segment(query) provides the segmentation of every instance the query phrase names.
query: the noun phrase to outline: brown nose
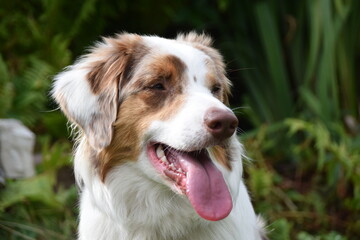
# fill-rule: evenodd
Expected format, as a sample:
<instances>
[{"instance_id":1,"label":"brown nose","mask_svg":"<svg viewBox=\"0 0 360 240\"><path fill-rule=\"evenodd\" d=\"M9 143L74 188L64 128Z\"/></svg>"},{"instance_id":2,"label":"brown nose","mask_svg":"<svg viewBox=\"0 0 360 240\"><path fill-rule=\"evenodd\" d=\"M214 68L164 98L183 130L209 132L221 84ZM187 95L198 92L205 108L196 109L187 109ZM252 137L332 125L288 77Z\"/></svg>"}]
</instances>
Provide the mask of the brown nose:
<instances>
[{"instance_id":1,"label":"brown nose","mask_svg":"<svg viewBox=\"0 0 360 240\"><path fill-rule=\"evenodd\" d=\"M204 119L205 125L208 131L216 138L222 140L228 138L233 135L236 129L238 124L238 120L234 114L232 112L218 108L213 107L213 108L208 109L206 113L205 114Z\"/></svg>"}]
</instances>

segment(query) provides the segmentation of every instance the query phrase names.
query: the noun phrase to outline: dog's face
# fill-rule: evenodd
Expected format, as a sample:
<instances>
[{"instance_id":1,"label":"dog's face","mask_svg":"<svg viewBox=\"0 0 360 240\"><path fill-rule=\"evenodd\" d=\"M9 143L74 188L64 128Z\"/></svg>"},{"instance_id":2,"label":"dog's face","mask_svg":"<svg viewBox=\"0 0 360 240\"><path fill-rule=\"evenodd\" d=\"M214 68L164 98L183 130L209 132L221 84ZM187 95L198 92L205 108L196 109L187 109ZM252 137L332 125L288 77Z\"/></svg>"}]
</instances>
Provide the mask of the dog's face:
<instances>
[{"instance_id":1,"label":"dog's face","mask_svg":"<svg viewBox=\"0 0 360 240\"><path fill-rule=\"evenodd\" d=\"M107 176L113 169L129 162L136 162L145 175L153 180L170 187L173 191L186 196L197 213L202 217L209 220L220 220L227 216L232 208L232 200L222 172L231 170L231 164L228 143L234 139L234 135L238 121L226 104L229 91L229 82L225 75L224 66L221 55L211 47L210 39L205 36L191 33L179 36L176 40L126 34L119 35L114 38L107 38L92 49L90 53L56 77L52 94L68 118L82 130L83 136L94 153L93 166L99 178L105 182Z\"/></svg>"}]
</instances>

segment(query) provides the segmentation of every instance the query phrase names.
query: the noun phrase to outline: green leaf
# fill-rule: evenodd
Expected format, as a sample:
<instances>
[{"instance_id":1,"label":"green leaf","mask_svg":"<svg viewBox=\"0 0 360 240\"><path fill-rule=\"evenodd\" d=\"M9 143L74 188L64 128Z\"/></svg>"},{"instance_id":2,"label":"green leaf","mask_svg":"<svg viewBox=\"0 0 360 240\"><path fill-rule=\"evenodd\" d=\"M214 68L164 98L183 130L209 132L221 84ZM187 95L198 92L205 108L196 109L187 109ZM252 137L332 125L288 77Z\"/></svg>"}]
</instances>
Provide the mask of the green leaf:
<instances>
[{"instance_id":1,"label":"green leaf","mask_svg":"<svg viewBox=\"0 0 360 240\"><path fill-rule=\"evenodd\" d=\"M304 102L305 103L305 107L311 111L314 115L315 116L324 119L323 110L323 105L318 98L318 97L313 94L310 89L309 89L305 87L301 87L300 90L300 94L301 98Z\"/></svg>"},{"instance_id":2,"label":"green leaf","mask_svg":"<svg viewBox=\"0 0 360 240\"><path fill-rule=\"evenodd\" d=\"M266 99L269 101L267 105L269 107L273 107L277 119L281 119L292 116L293 110L293 104L289 82L287 75L286 67L283 56L279 34L274 14L271 9L268 3L264 1L259 3L255 6L255 14L261 39L267 62L269 77L264 84L265 88L267 85L272 91L272 99Z\"/></svg>"},{"instance_id":3,"label":"green leaf","mask_svg":"<svg viewBox=\"0 0 360 240\"><path fill-rule=\"evenodd\" d=\"M6 208L17 203L25 201L38 201L44 203L50 207L57 208L61 208L61 206L56 199L53 189L55 181L54 173L47 173L34 177L30 179L26 179L10 182L7 184L5 189L0 192L0 211L2 211Z\"/></svg>"},{"instance_id":4,"label":"green leaf","mask_svg":"<svg viewBox=\"0 0 360 240\"><path fill-rule=\"evenodd\" d=\"M311 78L313 77L315 68L320 53L320 47L322 19L322 14L320 0L307 0L307 12L309 17L310 23L309 25L310 29L310 41L309 45L310 45L309 49L307 65L305 70L304 85L309 86Z\"/></svg>"},{"instance_id":5,"label":"green leaf","mask_svg":"<svg viewBox=\"0 0 360 240\"><path fill-rule=\"evenodd\" d=\"M270 195L273 187L273 177L272 173L265 169L249 168L249 173L251 176L249 183L249 186L253 194L258 197L265 197Z\"/></svg>"}]
</instances>

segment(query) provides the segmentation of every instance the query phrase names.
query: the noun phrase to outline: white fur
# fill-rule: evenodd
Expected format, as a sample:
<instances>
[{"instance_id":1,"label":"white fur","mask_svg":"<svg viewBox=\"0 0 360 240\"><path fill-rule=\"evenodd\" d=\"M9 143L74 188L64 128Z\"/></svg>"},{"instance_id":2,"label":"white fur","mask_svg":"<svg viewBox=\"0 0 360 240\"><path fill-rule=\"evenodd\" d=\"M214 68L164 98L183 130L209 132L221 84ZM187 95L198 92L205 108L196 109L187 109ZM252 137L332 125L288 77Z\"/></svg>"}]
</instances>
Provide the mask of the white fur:
<instances>
[{"instance_id":1,"label":"white fur","mask_svg":"<svg viewBox=\"0 0 360 240\"><path fill-rule=\"evenodd\" d=\"M142 150L138 160L119 165L109 172L103 183L91 162L92 147L85 134L80 141L75 154L74 165L76 177L82 187L81 192L79 234L79 240L186 240L190 239L201 240L260 240L262 231L255 214L242 178L242 146L234 135L227 141L232 167L231 171L214 161L216 165L221 171L230 190L233 201L233 209L229 216L222 220L213 222L202 219L194 210L185 196L177 193L166 180L158 174L148 159L146 152L146 145L150 140L165 143L179 149L192 150L207 144L211 137L204 127L203 120L205 112L210 108L214 107L230 111L227 107L214 97L205 86L206 69L205 62L209 57L201 51L194 48L189 45L156 37L142 37L149 48L160 53L168 53L179 57L186 65L188 69L186 73L189 80L186 87L186 101L176 114L165 121L154 121L147 130L142 141ZM97 97L91 91L85 77L87 73L81 65L86 64L86 59L57 76L52 93L59 102L59 95L66 103L68 115L74 114L76 119L85 123L91 114L101 110L97 104ZM189 81L196 77L197 81Z\"/></svg>"}]
</instances>

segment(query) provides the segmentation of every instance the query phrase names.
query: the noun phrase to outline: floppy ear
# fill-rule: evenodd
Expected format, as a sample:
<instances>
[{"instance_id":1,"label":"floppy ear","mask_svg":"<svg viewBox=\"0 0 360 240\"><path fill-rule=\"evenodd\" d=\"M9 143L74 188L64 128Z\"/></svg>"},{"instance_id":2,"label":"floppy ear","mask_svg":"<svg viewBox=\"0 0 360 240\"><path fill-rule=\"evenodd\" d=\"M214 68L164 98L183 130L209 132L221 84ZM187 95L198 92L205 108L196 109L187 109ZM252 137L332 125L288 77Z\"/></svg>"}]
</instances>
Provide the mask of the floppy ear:
<instances>
[{"instance_id":1,"label":"floppy ear","mask_svg":"<svg viewBox=\"0 0 360 240\"><path fill-rule=\"evenodd\" d=\"M56 76L53 85L52 96L56 101L69 120L76 124L83 131L91 146L95 149L100 151L109 145L111 141L113 132L112 125L116 119L120 87L124 85L129 79L136 60L133 56L133 52L137 50L142 38L137 35L123 34L118 35L114 38L105 38L89 51L91 52L79 59L75 64L68 67L62 72Z\"/></svg>"}]
</instances>

